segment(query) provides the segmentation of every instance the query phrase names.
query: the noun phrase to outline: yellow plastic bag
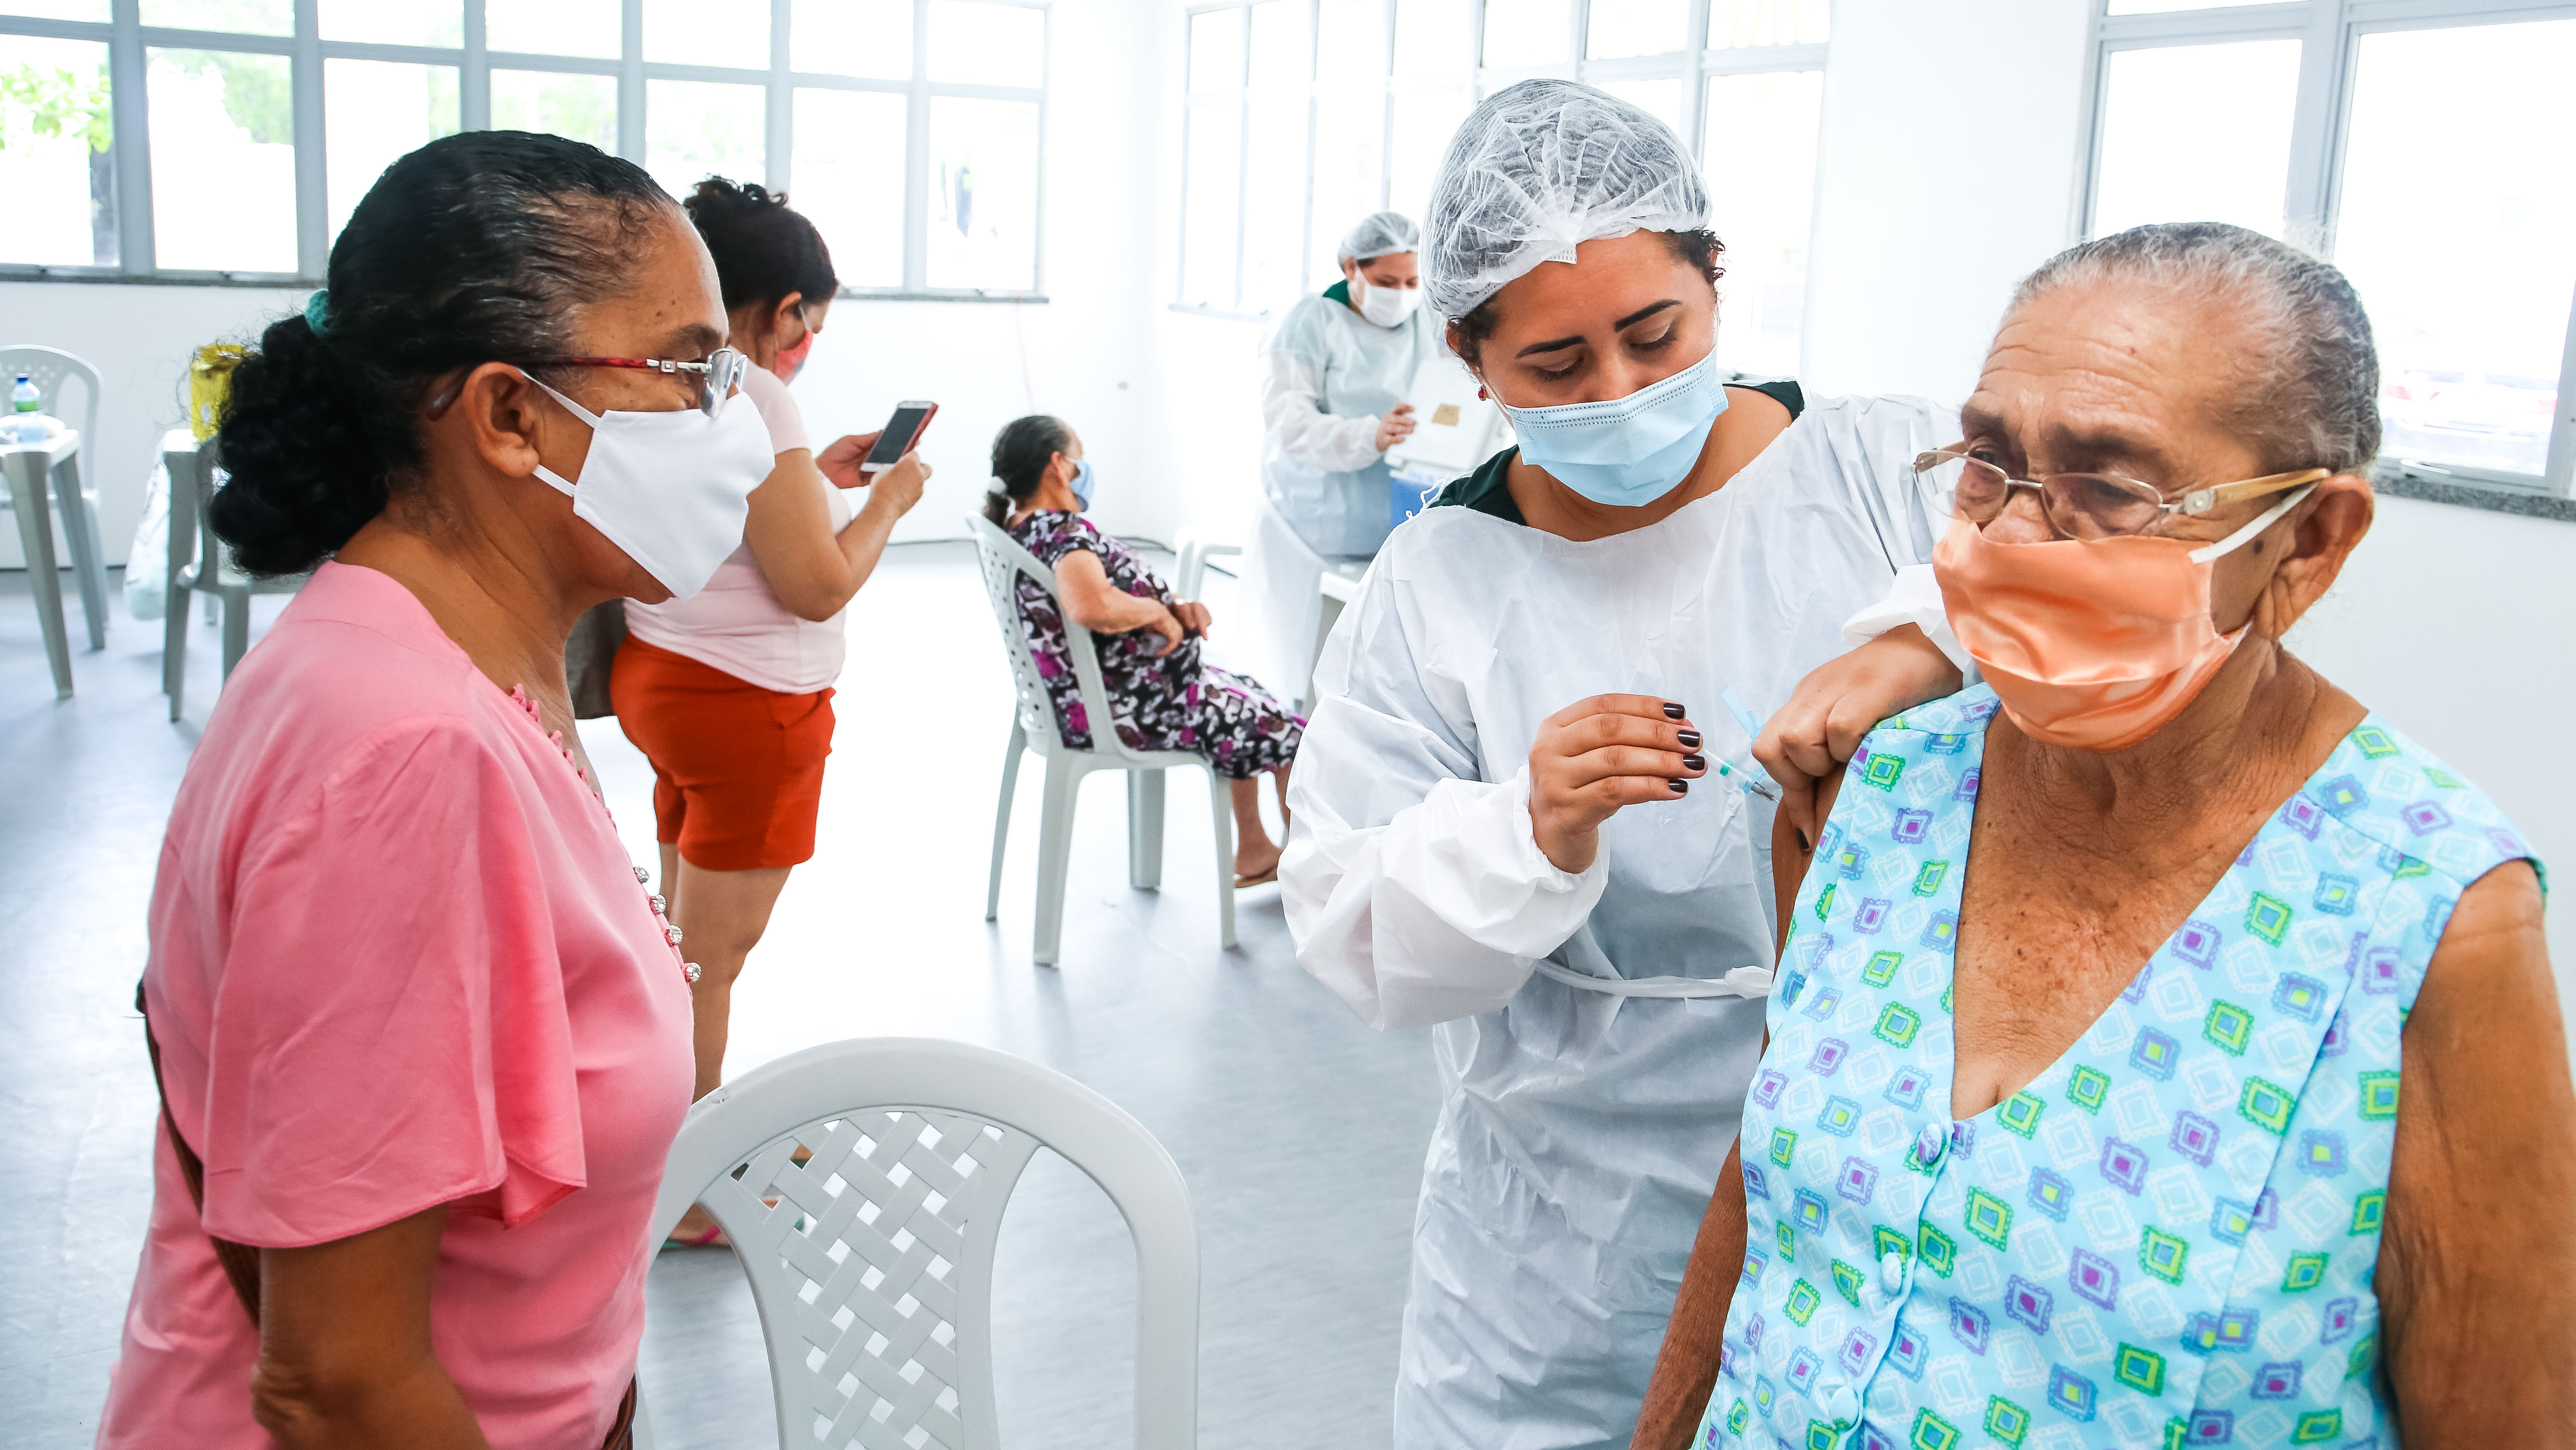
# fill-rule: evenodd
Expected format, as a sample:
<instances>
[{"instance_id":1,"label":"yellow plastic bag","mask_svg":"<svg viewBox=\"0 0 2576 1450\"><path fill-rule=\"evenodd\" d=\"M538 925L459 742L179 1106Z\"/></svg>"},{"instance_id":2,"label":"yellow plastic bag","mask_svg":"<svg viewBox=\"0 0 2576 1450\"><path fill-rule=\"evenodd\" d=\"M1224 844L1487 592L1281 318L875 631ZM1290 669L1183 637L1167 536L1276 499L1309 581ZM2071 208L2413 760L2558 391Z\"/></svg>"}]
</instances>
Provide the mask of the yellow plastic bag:
<instances>
[{"instance_id":1,"label":"yellow plastic bag","mask_svg":"<svg viewBox=\"0 0 2576 1450\"><path fill-rule=\"evenodd\" d=\"M191 361L188 382L189 425L193 435L200 443L212 437L219 429L232 371L247 354L242 344L217 343L199 347Z\"/></svg>"}]
</instances>

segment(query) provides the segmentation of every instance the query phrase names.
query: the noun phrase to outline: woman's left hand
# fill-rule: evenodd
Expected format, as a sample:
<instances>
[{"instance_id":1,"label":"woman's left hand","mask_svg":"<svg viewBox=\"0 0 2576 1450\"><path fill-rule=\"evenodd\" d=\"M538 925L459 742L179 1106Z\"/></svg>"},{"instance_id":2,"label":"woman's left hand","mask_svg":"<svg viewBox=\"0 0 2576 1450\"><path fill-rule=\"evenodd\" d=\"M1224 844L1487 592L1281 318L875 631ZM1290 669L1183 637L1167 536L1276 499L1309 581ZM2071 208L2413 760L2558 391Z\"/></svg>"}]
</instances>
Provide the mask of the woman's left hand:
<instances>
[{"instance_id":1,"label":"woman's left hand","mask_svg":"<svg viewBox=\"0 0 2576 1450\"><path fill-rule=\"evenodd\" d=\"M1169 606L1173 614L1182 625L1185 631L1205 638L1210 632L1211 616L1206 606L1198 601L1177 601Z\"/></svg>"},{"instance_id":2,"label":"woman's left hand","mask_svg":"<svg viewBox=\"0 0 2576 1450\"><path fill-rule=\"evenodd\" d=\"M1879 721L1925 701L1956 693L1964 683L1960 670L1914 625L1904 624L1811 671L1796 687L1789 702L1766 722L1752 748L1755 757L1783 788L1779 814L1812 843L1822 823L1822 811L1816 803L1816 785L1850 760L1863 736Z\"/></svg>"},{"instance_id":3,"label":"woman's left hand","mask_svg":"<svg viewBox=\"0 0 2576 1450\"><path fill-rule=\"evenodd\" d=\"M845 489L865 487L871 480L861 473L861 464L880 436L880 431L861 435L846 435L821 450L814 458L815 467L835 486Z\"/></svg>"}]
</instances>

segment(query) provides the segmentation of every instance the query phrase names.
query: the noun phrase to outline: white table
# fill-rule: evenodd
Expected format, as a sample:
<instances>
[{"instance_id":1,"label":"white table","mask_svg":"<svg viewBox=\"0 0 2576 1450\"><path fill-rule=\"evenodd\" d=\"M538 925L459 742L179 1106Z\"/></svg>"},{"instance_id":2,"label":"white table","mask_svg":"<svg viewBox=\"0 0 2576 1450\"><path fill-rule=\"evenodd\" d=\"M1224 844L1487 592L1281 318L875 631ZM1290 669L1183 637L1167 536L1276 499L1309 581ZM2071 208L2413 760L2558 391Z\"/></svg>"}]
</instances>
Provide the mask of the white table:
<instances>
[{"instance_id":1,"label":"white table","mask_svg":"<svg viewBox=\"0 0 2576 1450\"><path fill-rule=\"evenodd\" d=\"M69 642L46 495L48 478L73 560L91 649L104 650L107 609L103 562L95 520L83 496L78 471L79 431L68 429L40 444L0 446L0 474L4 472L59 699L73 695Z\"/></svg>"},{"instance_id":2,"label":"white table","mask_svg":"<svg viewBox=\"0 0 2576 1450\"><path fill-rule=\"evenodd\" d=\"M1311 681L1314 664L1319 662L1325 645L1345 605L1357 599L1371 561L1367 560L1326 562L1319 581L1321 599L1313 650L1307 674Z\"/></svg>"}]
</instances>

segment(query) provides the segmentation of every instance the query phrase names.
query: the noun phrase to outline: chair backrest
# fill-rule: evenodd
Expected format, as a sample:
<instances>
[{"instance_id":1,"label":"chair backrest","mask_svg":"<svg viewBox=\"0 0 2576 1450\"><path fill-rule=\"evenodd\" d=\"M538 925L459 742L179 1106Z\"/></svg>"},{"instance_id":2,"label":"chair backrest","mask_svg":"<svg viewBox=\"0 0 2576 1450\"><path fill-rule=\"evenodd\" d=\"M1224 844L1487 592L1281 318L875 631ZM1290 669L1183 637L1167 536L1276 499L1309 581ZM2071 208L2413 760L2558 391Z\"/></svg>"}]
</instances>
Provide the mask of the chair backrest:
<instances>
[{"instance_id":1,"label":"chair backrest","mask_svg":"<svg viewBox=\"0 0 2576 1450\"><path fill-rule=\"evenodd\" d=\"M1112 727L1113 715L1090 630L1072 624L1049 567L978 512L964 516L976 545L988 597L999 626L1017 692L1021 728L1045 749L1066 749L1039 667L1037 649L1018 608L1017 585L1024 576L1043 592L1065 623L1064 634L1089 728L1092 751L1124 759L1143 759L1127 749Z\"/></svg>"},{"instance_id":2,"label":"chair backrest","mask_svg":"<svg viewBox=\"0 0 2576 1450\"><path fill-rule=\"evenodd\" d=\"M1052 1149L1087 1174L1119 1207L1134 1240L1139 1285L1135 1425L1139 1450L1188 1450L1195 1442L1199 1250L1187 1188L1170 1156L1144 1127L1106 1098L1053 1070L991 1049L947 1041L889 1038L835 1042L784 1057L714 1091L692 1108L672 1147L647 1242L658 1245L693 1201L702 1202L727 1233L750 1281L770 1356L781 1446L866 1447L870 1450L999 1450L990 1347L990 1279L1002 1213L1021 1171L1039 1146ZM649 1420L638 1410L638 1450L651 1450Z\"/></svg>"},{"instance_id":3,"label":"chair backrest","mask_svg":"<svg viewBox=\"0 0 2576 1450\"><path fill-rule=\"evenodd\" d=\"M0 388L13 385L17 375L25 372L44 398L44 412L80 429L85 451L96 448L97 417L102 387L99 371L84 359L65 351L43 345L14 345L0 349ZM84 402L82 416L76 424L64 415L60 388L68 378L81 381Z\"/></svg>"}]
</instances>

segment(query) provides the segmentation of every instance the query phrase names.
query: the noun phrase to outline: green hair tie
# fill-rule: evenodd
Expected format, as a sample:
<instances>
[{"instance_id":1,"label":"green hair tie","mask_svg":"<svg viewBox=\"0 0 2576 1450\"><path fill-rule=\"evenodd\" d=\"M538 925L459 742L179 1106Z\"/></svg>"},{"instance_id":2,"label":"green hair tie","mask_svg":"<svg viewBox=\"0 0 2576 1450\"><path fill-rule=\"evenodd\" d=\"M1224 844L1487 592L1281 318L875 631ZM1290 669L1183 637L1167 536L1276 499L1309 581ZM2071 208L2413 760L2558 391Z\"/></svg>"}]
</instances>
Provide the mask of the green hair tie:
<instances>
[{"instance_id":1,"label":"green hair tie","mask_svg":"<svg viewBox=\"0 0 2576 1450\"><path fill-rule=\"evenodd\" d=\"M311 331L318 337L325 332L328 314L328 294L326 289L311 293L304 307L303 314Z\"/></svg>"}]
</instances>

